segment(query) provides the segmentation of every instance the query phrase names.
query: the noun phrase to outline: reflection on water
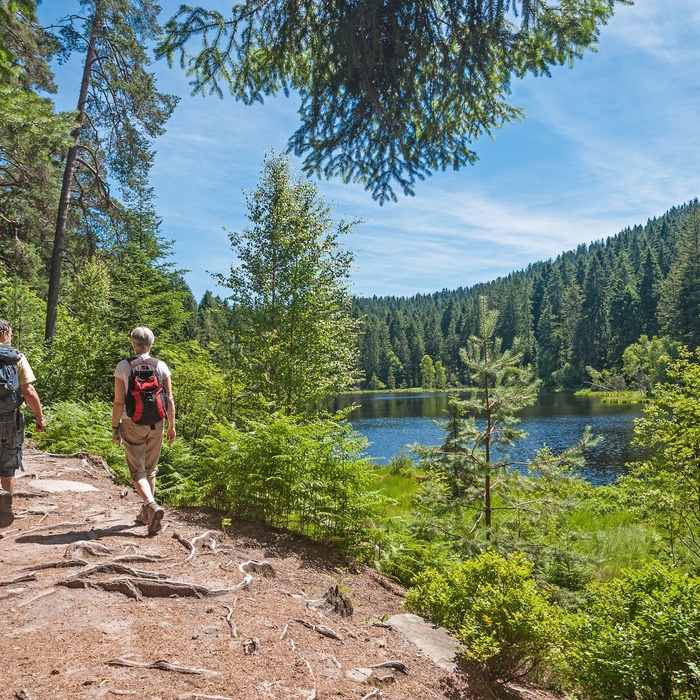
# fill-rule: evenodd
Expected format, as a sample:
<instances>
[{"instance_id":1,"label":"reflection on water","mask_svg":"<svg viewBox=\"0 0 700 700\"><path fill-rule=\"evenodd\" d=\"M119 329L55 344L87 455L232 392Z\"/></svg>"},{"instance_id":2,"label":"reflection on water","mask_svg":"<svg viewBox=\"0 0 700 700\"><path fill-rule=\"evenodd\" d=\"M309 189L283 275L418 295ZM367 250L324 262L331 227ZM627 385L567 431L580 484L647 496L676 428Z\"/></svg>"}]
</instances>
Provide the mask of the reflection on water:
<instances>
[{"instance_id":1,"label":"reflection on water","mask_svg":"<svg viewBox=\"0 0 700 700\"><path fill-rule=\"evenodd\" d=\"M554 452L559 452L575 444L581 439L585 426L590 425L594 434L604 438L598 446L587 449L585 453L586 463L584 475L595 483L608 483L624 472L626 463L638 457L631 443L634 419L642 415L642 404L607 404L593 397L558 394L541 394L536 404L521 411L521 427L528 436L510 449L510 462L524 464L533 459L537 451L545 444ZM335 410L357 403L358 407L349 415L353 426L371 441L367 454L381 463L386 463L406 446L417 442L428 445L441 443L444 433L438 421L446 419L448 394L439 393L409 394L357 394L340 396L336 399Z\"/></svg>"}]
</instances>

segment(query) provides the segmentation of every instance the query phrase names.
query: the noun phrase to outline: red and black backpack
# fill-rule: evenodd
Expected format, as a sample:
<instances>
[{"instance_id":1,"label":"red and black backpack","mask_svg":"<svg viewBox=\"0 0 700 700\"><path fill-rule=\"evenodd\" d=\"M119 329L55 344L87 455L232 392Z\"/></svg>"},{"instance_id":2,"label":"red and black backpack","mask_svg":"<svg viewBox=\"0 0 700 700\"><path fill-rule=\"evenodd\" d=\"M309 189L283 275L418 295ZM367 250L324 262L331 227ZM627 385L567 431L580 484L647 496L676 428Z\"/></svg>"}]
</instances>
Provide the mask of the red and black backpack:
<instances>
[{"instance_id":1,"label":"red and black backpack","mask_svg":"<svg viewBox=\"0 0 700 700\"><path fill-rule=\"evenodd\" d=\"M136 424L153 426L167 416L168 397L164 390L160 376L156 371L158 360L152 357L142 358L137 356L129 359L130 372L125 402L126 414Z\"/></svg>"}]
</instances>

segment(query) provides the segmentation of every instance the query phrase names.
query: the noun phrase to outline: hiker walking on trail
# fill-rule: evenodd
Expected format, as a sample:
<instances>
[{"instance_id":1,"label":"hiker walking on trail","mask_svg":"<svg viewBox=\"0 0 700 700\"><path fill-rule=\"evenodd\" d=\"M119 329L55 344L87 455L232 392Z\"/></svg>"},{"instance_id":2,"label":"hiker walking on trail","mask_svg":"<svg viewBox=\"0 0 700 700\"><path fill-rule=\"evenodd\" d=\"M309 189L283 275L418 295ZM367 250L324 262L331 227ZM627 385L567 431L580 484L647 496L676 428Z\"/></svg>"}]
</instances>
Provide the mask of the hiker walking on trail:
<instances>
[{"instance_id":1,"label":"hiker walking on trail","mask_svg":"<svg viewBox=\"0 0 700 700\"><path fill-rule=\"evenodd\" d=\"M150 351L154 341L154 333L146 327L138 327L133 329L130 335L134 356L117 364L114 374L114 398L112 418L112 437L115 444L123 444L132 482L143 503L135 520L147 525L149 535L161 531L164 509L154 501L156 478L164 431L164 419L168 422L167 439L171 443L176 437L174 404L170 370L164 362L150 356Z\"/></svg>"},{"instance_id":2,"label":"hiker walking on trail","mask_svg":"<svg viewBox=\"0 0 700 700\"><path fill-rule=\"evenodd\" d=\"M14 475L17 469L23 470L22 461L22 450L24 438L24 417L20 409L25 401L34 414L37 432L43 431L46 426L39 396L33 385L36 378L25 356L11 346L12 326L7 320L0 318L0 486L0 527L7 527L13 522L12 497L14 490Z\"/></svg>"}]
</instances>

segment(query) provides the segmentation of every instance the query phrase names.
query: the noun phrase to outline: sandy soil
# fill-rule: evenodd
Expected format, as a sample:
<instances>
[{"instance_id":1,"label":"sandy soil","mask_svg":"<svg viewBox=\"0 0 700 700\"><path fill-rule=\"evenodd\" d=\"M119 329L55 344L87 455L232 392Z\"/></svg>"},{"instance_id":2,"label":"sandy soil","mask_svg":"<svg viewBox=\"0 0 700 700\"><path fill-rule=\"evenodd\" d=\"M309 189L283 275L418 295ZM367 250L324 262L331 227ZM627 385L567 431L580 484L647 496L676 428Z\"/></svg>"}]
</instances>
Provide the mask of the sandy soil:
<instances>
[{"instance_id":1,"label":"sandy soil","mask_svg":"<svg viewBox=\"0 0 700 700\"><path fill-rule=\"evenodd\" d=\"M504 697L544 700L555 696L533 688L494 688L477 682L466 673L445 671L421 653L413 643L385 624L387 618L402 611L403 589L372 570L339 557L304 538L244 522L222 529L218 514L197 509L167 509L162 533L148 537L145 527L134 520L140 504L133 490L114 483L98 459L80 456L65 458L29 450L25 458L26 473L17 481L13 523L0 531L0 602L2 609L0 640L0 699L29 700L130 697L147 700L265 699L336 700L414 700ZM90 491L45 491L53 486L61 489L61 481L77 482ZM357 668L372 669L372 675L363 682ZM340 596L318 603L337 587Z\"/></svg>"}]
</instances>

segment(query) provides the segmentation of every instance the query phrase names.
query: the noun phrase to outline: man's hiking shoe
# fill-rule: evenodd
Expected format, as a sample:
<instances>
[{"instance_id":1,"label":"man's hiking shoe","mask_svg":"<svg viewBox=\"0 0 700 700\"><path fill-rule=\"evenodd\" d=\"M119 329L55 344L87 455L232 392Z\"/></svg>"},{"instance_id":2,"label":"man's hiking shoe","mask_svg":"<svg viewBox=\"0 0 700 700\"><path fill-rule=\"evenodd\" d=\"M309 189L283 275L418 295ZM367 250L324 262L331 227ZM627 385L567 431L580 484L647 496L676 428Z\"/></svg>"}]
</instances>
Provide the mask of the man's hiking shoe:
<instances>
[{"instance_id":1,"label":"man's hiking shoe","mask_svg":"<svg viewBox=\"0 0 700 700\"><path fill-rule=\"evenodd\" d=\"M13 523L14 519L14 515L12 509L12 503L13 499L11 494L4 490L0 490L0 528L7 527Z\"/></svg>"},{"instance_id":2,"label":"man's hiking shoe","mask_svg":"<svg viewBox=\"0 0 700 700\"><path fill-rule=\"evenodd\" d=\"M164 514L164 509L156 503L153 502L146 505L150 515L148 526L148 533L149 535L158 533L162 527L162 521Z\"/></svg>"},{"instance_id":3,"label":"man's hiking shoe","mask_svg":"<svg viewBox=\"0 0 700 700\"><path fill-rule=\"evenodd\" d=\"M135 518L136 522L144 524L149 524L150 518L150 511L146 505L147 504L142 504L141 508L138 514Z\"/></svg>"}]
</instances>

